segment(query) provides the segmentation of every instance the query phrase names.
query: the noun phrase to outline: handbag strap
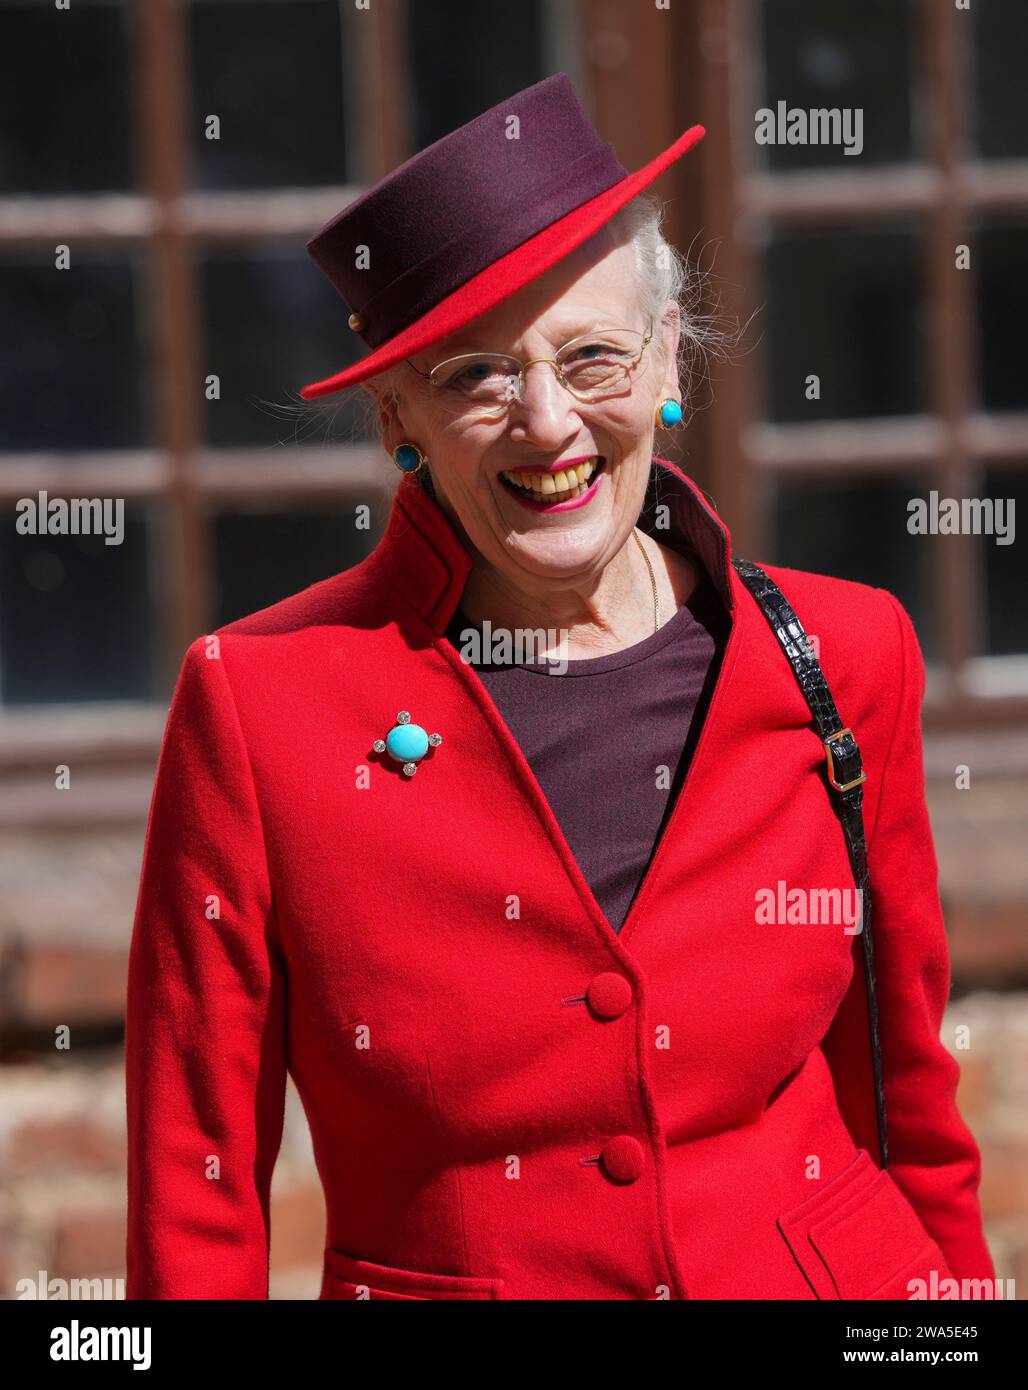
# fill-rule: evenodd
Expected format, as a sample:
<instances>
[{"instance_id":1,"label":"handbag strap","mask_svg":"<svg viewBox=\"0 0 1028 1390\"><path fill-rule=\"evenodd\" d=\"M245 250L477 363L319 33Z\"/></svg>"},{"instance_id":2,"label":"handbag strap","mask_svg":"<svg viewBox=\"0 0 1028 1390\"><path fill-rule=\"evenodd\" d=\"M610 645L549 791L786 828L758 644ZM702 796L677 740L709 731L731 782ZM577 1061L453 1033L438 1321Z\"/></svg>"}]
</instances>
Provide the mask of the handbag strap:
<instances>
[{"instance_id":1,"label":"handbag strap","mask_svg":"<svg viewBox=\"0 0 1028 1390\"><path fill-rule=\"evenodd\" d=\"M862 906L861 931L881 1169L888 1168L887 1134L872 933L872 908L865 833L862 811L864 773L859 747L852 730L844 726L807 634L781 589L757 564L736 556L731 563L760 606L786 656L809 707L826 751L827 781L835 793L835 801L844 832L852 870Z\"/></svg>"}]
</instances>

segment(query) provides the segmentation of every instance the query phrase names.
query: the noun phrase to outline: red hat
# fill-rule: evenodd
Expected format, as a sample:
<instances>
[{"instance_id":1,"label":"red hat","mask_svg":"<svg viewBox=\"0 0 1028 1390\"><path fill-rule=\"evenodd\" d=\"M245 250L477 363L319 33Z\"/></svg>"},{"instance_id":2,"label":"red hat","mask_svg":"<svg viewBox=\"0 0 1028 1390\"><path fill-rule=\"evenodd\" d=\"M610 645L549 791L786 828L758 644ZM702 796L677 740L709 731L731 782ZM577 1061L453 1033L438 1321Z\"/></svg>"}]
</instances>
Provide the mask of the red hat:
<instances>
[{"instance_id":1,"label":"red hat","mask_svg":"<svg viewBox=\"0 0 1028 1390\"><path fill-rule=\"evenodd\" d=\"M465 326L551 267L585 241L705 135L703 126L693 126L649 163L631 175L594 129L567 75L560 72L512 96L410 158L338 214L305 244L308 252L351 310L349 324L373 351L357 363L300 389L308 401L364 381Z\"/></svg>"}]
</instances>

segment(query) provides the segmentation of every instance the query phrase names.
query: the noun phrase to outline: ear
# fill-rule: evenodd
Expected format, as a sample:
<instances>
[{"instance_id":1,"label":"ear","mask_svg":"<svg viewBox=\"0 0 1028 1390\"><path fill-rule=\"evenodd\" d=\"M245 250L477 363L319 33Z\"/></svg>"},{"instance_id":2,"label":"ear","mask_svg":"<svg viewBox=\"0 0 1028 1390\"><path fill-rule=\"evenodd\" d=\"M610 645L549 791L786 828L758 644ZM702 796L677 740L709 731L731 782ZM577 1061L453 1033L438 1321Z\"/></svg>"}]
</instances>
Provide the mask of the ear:
<instances>
[{"instance_id":1,"label":"ear","mask_svg":"<svg viewBox=\"0 0 1028 1390\"><path fill-rule=\"evenodd\" d=\"M374 400L377 406L382 442L387 451L391 453L406 438L402 421L400 403L394 389L387 379L374 380L364 383L364 388Z\"/></svg>"},{"instance_id":2,"label":"ear","mask_svg":"<svg viewBox=\"0 0 1028 1390\"><path fill-rule=\"evenodd\" d=\"M669 398L679 400L682 390L678 372L677 359L681 333L681 323L679 305L673 300L668 300L665 306L664 315L657 330L660 341L664 368L657 403Z\"/></svg>"}]
</instances>

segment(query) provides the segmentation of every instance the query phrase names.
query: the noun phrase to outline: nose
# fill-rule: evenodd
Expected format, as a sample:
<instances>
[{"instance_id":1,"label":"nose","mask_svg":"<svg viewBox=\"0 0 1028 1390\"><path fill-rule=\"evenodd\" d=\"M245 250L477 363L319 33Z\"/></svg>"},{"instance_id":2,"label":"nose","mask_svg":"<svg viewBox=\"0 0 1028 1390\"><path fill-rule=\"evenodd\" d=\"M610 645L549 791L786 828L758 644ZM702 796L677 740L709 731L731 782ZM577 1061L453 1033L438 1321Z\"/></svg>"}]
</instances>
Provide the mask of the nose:
<instances>
[{"instance_id":1,"label":"nose","mask_svg":"<svg viewBox=\"0 0 1028 1390\"><path fill-rule=\"evenodd\" d=\"M577 410L579 403L562 385L558 379L556 363L536 359L525 367L520 399L513 402L511 407L512 423L510 432L513 439L531 442L544 449L560 447L571 432L577 431L581 423Z\"/></svg>"}]
</instances>

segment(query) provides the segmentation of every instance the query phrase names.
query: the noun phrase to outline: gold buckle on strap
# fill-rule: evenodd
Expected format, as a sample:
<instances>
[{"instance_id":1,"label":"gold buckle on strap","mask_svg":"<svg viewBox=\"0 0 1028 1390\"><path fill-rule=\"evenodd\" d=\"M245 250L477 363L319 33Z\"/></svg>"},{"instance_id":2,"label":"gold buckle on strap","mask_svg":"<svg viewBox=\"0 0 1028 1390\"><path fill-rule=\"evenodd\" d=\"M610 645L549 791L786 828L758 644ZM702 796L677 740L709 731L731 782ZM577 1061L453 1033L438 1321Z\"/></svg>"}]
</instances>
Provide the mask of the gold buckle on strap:
<instances>
[{"instance_id":1,"label":"gold buckle on strap","mask_svg":"<svg viewBox=\"0 0 1028 1390\"><path fill-rule=\"evenodd\" d=\"M829 781L834 788L840 791L846 791L861 784L868 779L863 767L859 775L848 782L841 783L836 779L832 745L836 741L841 739L847 734L853 737L851 728L847 727L836 732L824 740L827 760Z\"/></svg>"}]
</instances>

